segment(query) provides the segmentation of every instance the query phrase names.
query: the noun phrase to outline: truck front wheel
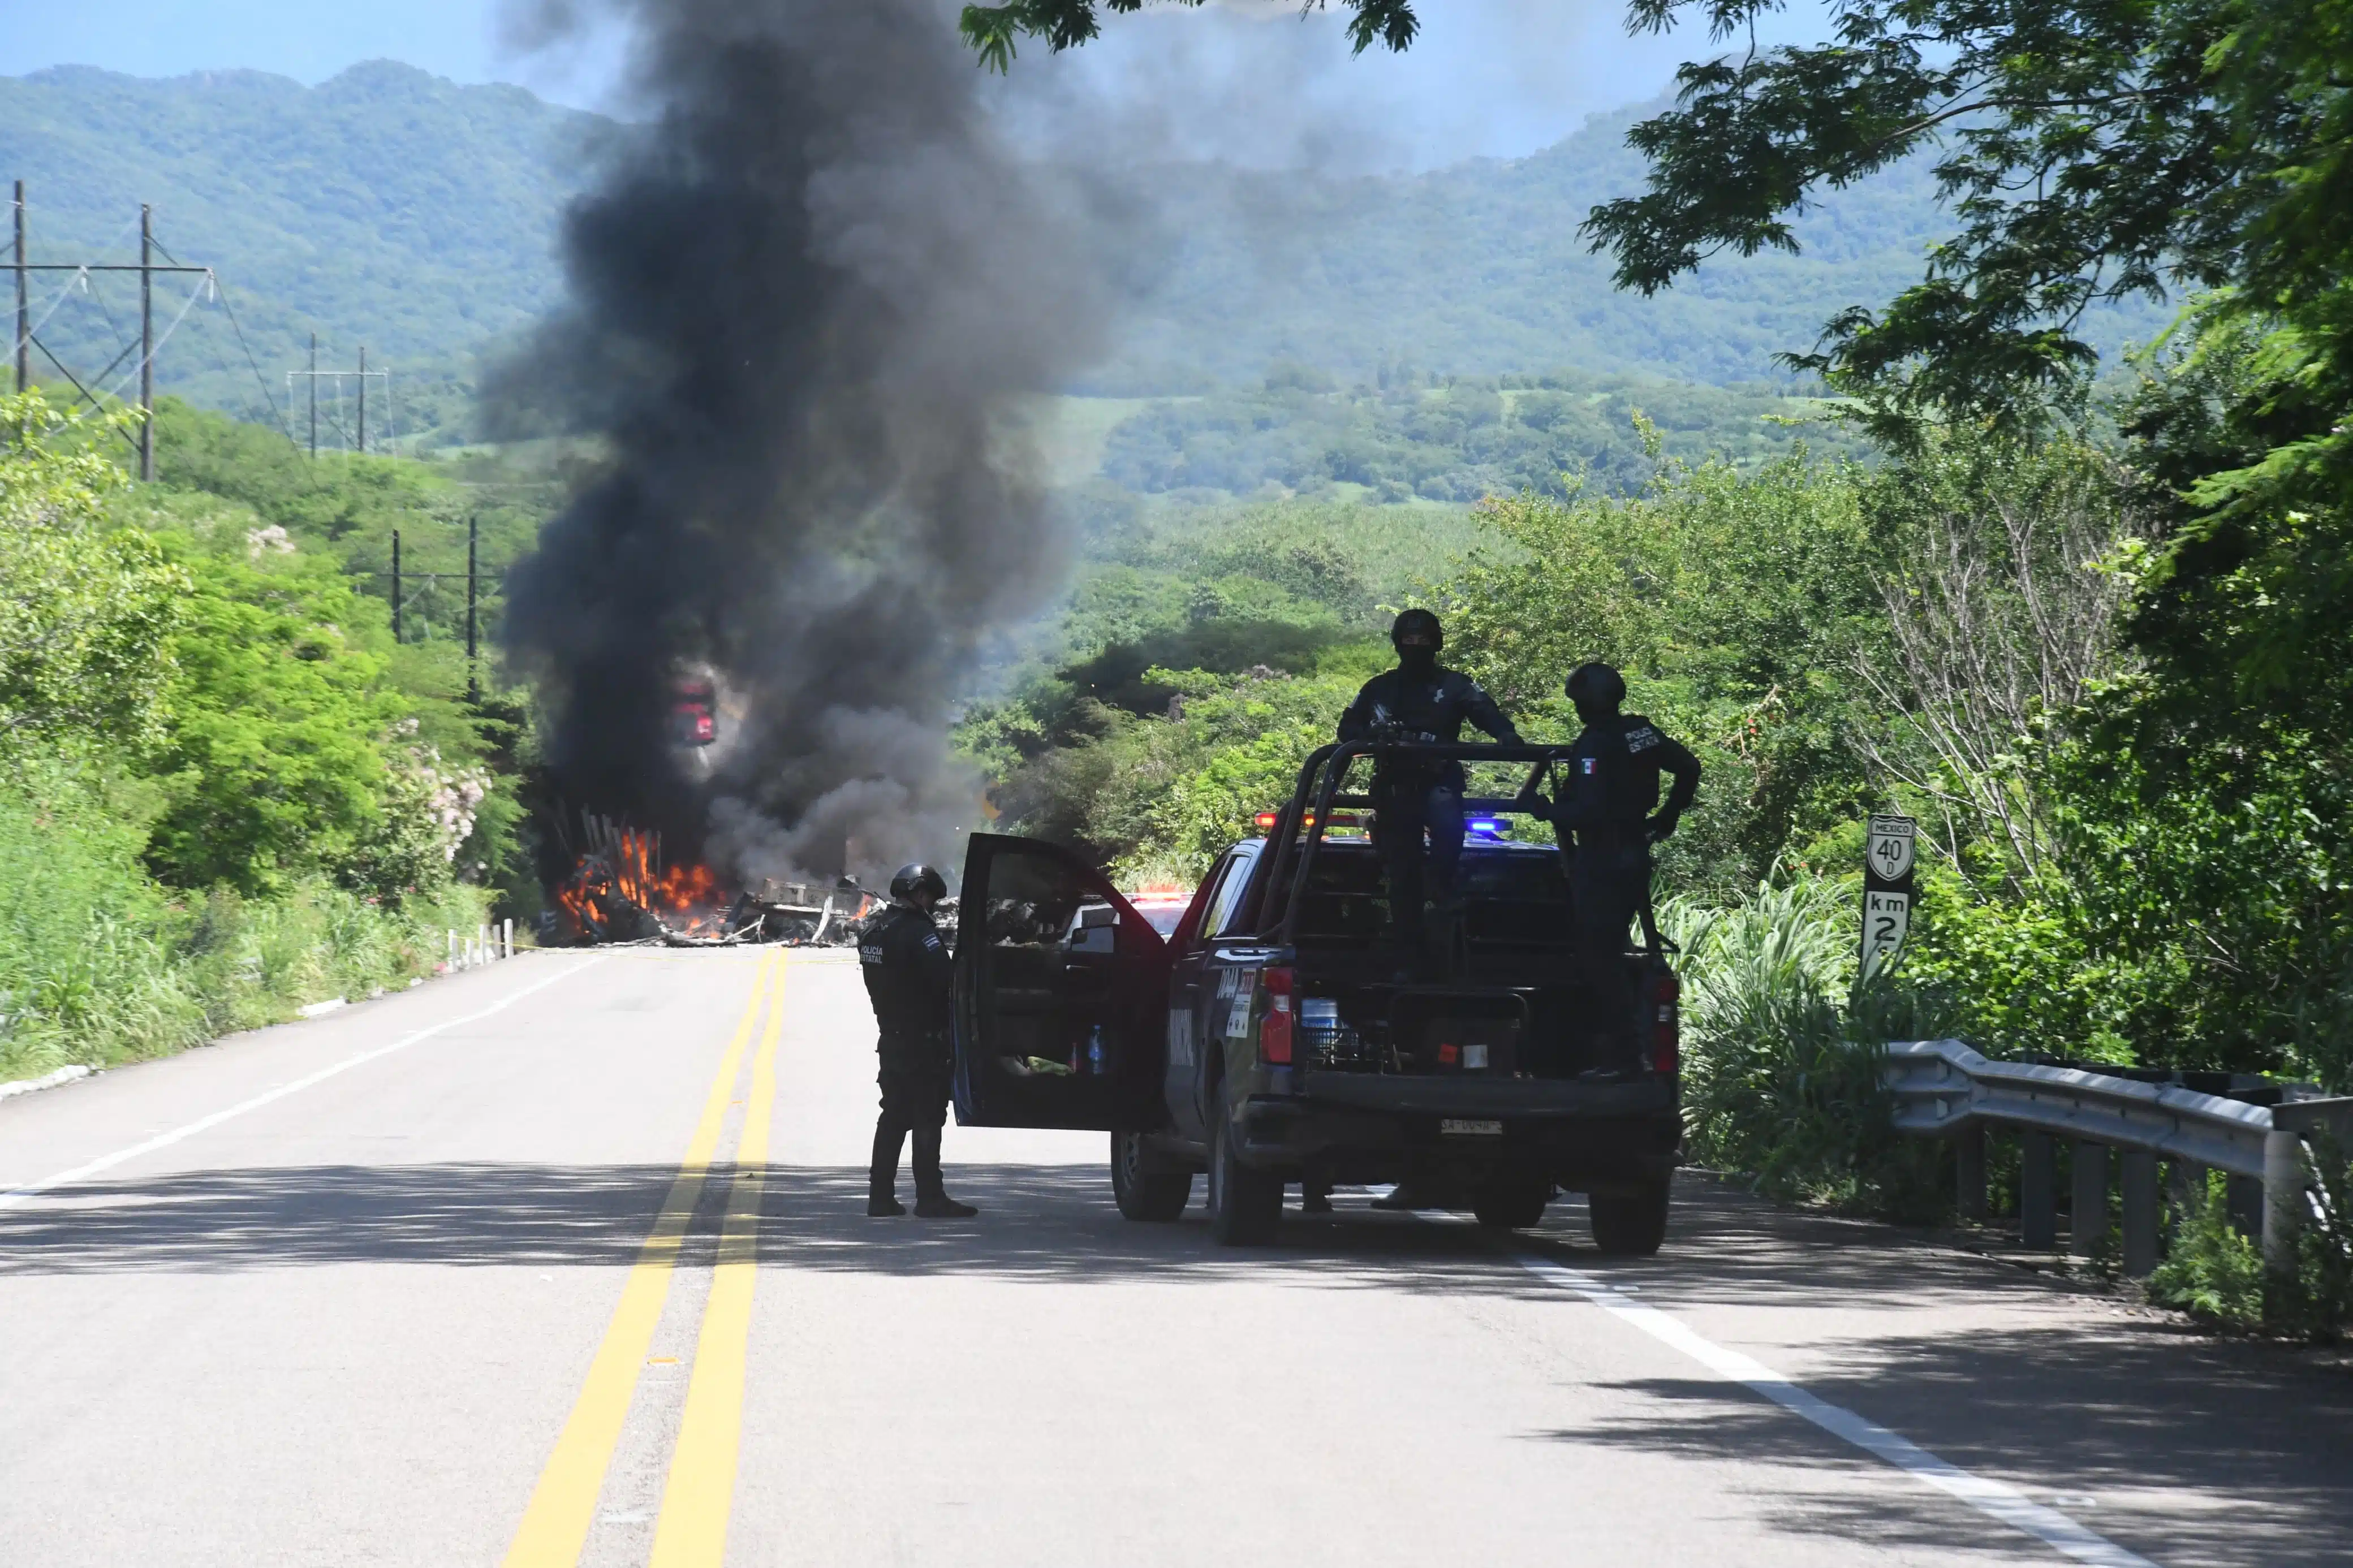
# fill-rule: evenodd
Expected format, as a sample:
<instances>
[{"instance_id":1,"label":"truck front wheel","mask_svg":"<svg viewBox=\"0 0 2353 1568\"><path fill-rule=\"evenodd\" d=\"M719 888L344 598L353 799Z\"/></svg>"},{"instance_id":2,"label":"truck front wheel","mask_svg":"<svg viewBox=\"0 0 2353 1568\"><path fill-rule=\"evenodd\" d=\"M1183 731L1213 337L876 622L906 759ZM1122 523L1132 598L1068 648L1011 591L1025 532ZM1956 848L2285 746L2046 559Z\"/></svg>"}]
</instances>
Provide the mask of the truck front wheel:
<instances>
[{"instance_id":1,"label":"truck front wheel","mask_svg":"<svg viewBox=\"0 0 2353 1568\"><path fill-rule=\"evenodd\" d=\"M1208 1202L1211 1234L1218 1243L1227 1246L1262 1246L1273 1239L1282 1212L1285 1186L1279 1175L1243 1164L1237 1157L1229 1116L1219 1114L1214 1124L1209 1168Z\"/></svg>"},{"instance_id":2,"label":"truck front wheel","mask_svg":"<svg viewBox=\"0 0 2353 1568\"><path fill-rule=\"evenodd\" d=\"M1609 1256L1646 1256L1657 1253L1663 1241L1669 1209L1670 1184L1661 1182L1617 1194L1591 1194L1588 1202L1591 1228L1598 1251Z\"/></svg>"},{"instance_id":3,"label":"truck front wheel","mask_svg":"<svg viewBox=\"0 0 2353 1568\"><path fill-rule=\"evenodd\" d=\"M1166 1222L1179 1219L1189 1200L1192 1179L1190 1172L1161 1170L1152 1160L1142 1132L1114 1131L1111 1135L1111 1165L1114 1197L1121 1215L1133 1221Z\"/></svg>"}]
</instances>

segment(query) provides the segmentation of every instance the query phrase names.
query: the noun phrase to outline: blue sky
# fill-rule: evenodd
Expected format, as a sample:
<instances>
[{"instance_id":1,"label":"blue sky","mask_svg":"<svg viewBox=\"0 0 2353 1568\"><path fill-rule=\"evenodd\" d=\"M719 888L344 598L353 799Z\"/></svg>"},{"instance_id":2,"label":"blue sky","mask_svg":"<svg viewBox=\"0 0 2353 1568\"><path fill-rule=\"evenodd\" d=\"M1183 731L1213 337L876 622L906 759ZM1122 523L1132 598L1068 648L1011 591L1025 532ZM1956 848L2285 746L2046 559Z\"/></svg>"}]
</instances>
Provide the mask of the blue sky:
<instances>
[{"instance_id":1,"label":"blue sky","mask_svg":"<svg viewBox=\"0 0 2353 1568\"><path fill-rule=\"evenodd\" d=\"M1303 16L1289 0L1228 0L1200 11L1175 9L1110 20L1104 40L1076 58L1050 62L1033 50L1018 62L1040 91L1113 92L1125 102L1150 98L1170 138L1205 153L1261 160L1425 167L1476 154L1515 156L1558 141L1590 113L1648 99L1665 88L1677 63L1707 44L1689 30L1662 38L1627 38L1615 0L1423 0L1424 37L1408 56L1347 58L1338 10ZM626 112L618 38L596 38L560 54L520 55L502 41L501 0L385 0L370 6L307 0L114 0L100 10L7 0L12 15L0 33L0 75L76 62L150 77L235 67L264 69L314 83L363 58L393 58L461 81L512 80L567 103ZM1816 25L1813 0L1800 0L1801 11L1778 22L1777 35L1795 37Z\"/></svg>"}]
</instances>

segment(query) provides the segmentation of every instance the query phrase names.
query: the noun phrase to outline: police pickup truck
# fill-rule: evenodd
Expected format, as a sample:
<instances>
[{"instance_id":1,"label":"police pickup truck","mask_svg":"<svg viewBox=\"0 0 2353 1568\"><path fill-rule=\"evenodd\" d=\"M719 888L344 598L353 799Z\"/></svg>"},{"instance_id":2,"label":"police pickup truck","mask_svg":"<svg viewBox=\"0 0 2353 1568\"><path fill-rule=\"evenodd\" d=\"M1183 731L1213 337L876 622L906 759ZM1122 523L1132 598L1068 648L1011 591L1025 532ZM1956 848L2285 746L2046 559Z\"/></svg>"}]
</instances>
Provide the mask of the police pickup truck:
<instances>
[{"instance_id":1,"label":"police pickup truck","mask_svg":"<svg viewBox=\"0 0 2353 1568\"><path fill-rule=\"evenodd\" d=\"M1553 847L1506 841L1498 830L1526 796L1467 799L1472 827L1458 875L1459 916L1446 923L1443 963L1402 972L1389 945L1383 860L1361 828L1370 798L1347 789L1392 742L1356 742L1318 750L1262 837L1238 843L1221 857L1166 939L1082 858L1048 841L975 834L963 879L955 972L955 1101L961 1124L1107 1131L1116 1205L1131 1220L1173 1221L1188 1204L1194 1174L1206 1172L1211 1233L1223 1245L1263 1243L1276 1232L1287 1185L1410 1181L1417 1192L1460 1195L1486 1226L1535 1226L1556 1190L1587 1193L1595 1243L1607 1254L1651 1254L1662 1245L1680 1134L1675 977L1655 939L1626 948L1618 1001L1605 1007L1576 960L1568 885ZM1563 754L1546 747L1457 744L1414 746L1414 761L1509 763L1531 768L1530 784Z\"/></svg>"}]
</instances>

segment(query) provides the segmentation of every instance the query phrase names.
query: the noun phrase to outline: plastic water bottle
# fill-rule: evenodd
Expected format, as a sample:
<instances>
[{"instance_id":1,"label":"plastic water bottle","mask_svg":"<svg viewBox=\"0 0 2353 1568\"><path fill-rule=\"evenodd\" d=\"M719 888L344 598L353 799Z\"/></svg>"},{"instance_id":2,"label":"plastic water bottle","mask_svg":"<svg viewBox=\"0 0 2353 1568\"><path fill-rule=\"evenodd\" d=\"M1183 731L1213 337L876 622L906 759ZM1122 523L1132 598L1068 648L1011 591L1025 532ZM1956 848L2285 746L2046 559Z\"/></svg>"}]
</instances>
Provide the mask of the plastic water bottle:
<instances>
[{"instance_id":1,"label":"plastic water bottle","mask_svg":"<svg viewBox=\"0 0 2353 1568\"><path fill-rule=\"evenodd\" d=\"M1106 1056L1101 1024L1097 1024L1091 1033L1087 1053L1088 1072L1093 1076L1103 1076L1106 1070Z\"/></svg>"}]
</instances>

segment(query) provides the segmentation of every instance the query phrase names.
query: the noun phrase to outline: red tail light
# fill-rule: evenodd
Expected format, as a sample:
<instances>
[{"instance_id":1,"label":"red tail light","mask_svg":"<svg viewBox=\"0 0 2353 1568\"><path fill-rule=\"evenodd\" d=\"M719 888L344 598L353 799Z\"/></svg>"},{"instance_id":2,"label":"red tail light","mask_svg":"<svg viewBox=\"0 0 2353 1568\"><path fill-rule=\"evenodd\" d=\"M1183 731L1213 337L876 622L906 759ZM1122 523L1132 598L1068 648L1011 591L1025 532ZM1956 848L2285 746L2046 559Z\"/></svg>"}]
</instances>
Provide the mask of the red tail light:
<instances>
[{"instance_id":1,"label":"red tail light","mask_svg":"<svg viewBox=\"0 0 2353 1568\"><path fill-rule=\"evenodd\" d=\"M1651 991L1651 1033L1650 1055L1650 1070L1659 1073L1678 1073L1680 1068L1679 1028L1679 980L1672 972L1663 972L1655 976Z\"/></svg>"},{"instance_id":2,"label":"red tail light","mask_svg":"<svg viewBox=\"0 0 2353 1568\"><path fill-rule=\"evenodd\" d=\"M1293 1061L1294 972L1288 968L1268 968L1261 972L1261 982L1267 1005L1260 1022L1259 1054L1262 1062L1285 1066Z\"/></svg>"}]
</instances>

